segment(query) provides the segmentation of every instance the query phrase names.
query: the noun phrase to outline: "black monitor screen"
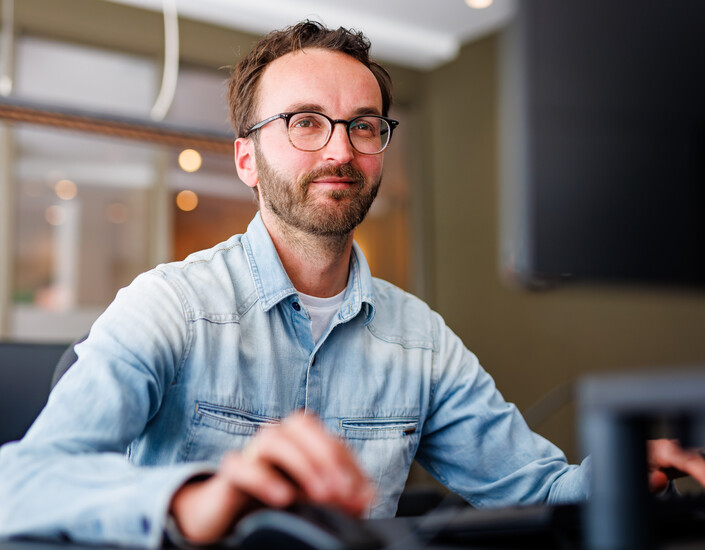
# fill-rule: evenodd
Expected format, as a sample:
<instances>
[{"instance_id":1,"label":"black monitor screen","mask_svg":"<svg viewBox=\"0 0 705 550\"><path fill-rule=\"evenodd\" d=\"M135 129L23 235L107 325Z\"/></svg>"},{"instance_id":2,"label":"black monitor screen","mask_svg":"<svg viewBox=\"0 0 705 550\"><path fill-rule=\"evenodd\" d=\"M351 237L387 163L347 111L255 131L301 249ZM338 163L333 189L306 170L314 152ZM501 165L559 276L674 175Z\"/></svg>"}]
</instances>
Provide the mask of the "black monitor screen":
<instances>
[{"instance_id":1,"label":"black monitor screen","mask_svg":"<svg viewBox=\"0 0 705 550\"><path fill-rule=\"evenodd\" d=\"M528 286L561 280L694 286L705 289L705 2L700 0L658 1L630 0L527 0L519 2L519 12L508 39L504 57L503 124L503 270L507 276Z\"/></svg>"}]
</instances>

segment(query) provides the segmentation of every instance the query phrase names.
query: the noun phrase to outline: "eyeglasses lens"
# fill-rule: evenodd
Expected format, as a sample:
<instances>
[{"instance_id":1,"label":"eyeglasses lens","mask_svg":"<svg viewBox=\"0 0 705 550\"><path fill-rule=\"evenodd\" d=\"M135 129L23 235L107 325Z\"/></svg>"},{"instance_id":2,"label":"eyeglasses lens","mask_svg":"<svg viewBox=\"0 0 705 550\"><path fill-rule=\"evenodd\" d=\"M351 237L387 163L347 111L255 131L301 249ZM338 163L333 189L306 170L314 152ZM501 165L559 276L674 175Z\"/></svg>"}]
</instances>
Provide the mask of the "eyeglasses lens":
<instances>
[{"instance_id":1,"label":"eyeglasses lens","mask_svg":"<svg viewBox=\"0 0 705 550\"><path fill-rule=\"evenodd\" d=\"M289 120L288 130L290 142L297 148L306 151L316 151L325 146L332 131L330 120L317 113L306 113L294 114ZM351 120L348 127L348 134L351 144L358 152L366 154L376 154L385 149L388 143L390 134L390 127L388 122L381 118L373 116L361 116Z\"/></svg>"}]
</instances>

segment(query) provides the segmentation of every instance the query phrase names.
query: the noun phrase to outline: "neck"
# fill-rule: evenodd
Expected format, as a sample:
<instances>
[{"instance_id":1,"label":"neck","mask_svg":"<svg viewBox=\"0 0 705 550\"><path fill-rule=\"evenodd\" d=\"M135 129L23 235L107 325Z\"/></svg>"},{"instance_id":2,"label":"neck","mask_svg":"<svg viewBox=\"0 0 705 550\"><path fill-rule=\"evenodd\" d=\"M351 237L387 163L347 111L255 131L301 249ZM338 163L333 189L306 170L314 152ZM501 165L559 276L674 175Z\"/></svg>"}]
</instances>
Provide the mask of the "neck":
<instances>
[{"instance_id":1,"label":"neck","mask_svg":"<svg viewBox=\"0 0 705 550\"><path fill-rule=\"evenodd\" d=\"M275 216L265 210L261 210L262 219L271 237L284 268L296 289L308 295L325 298L333 296L343 291L347 284L353 237L353 231L345 235L328 236L312 235L301 231L282 222Z\"/></svg>"}]
</instances>

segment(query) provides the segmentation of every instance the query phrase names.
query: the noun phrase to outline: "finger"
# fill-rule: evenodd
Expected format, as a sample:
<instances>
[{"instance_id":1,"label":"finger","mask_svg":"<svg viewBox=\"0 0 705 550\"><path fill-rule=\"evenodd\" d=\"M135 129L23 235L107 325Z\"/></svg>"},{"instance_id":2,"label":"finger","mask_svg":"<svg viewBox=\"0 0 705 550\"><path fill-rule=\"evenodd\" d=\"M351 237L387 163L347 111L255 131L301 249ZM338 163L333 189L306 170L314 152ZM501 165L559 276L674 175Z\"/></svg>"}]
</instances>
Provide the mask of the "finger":
<instances>
[{"instance_id":1,"label":"finger","mask_svg":"<svg viewBox=\"0 0 705 550\"><path fill-rule=\"evenodd\" d=\"M284 507L293 503L297 495L297 488L280 472L265 461L249 459L241 453L231 452L226 455L222 461L216 476L227 482L231 491L242 493L272 507Z\"/></svg>"},{"instance_id":2,"label":"finger","mask_svg":"<svg viewBox=\"0 0 705 550\"><path fill-rule=\"evenodd\" d=\"M360 515L371 503L374 497L374 490L347 447L336 437L326 430L322 423L314 416L296 413L277 426L264 429L255 438L245 451L246 455L256 454L258 458L269 462L282 471L301 487L305 497L316 502L333 505L352 515Z\"/></svg>"},{"instance_id":3,"label":"finger","mask_svg":"<svg viewBox=\"0 0 705 550\"><path fill-rule=\"evenodd\" d=\"M655 470L650 472L648 478L649 482L649 486L651 490L657 492L664 491L668 486L669 481L669 477L664 471L660 470Z\"/></svg>"},{"instance_id":4,"label":"finger","mask_svg":"<svg viewBox=\"0 0 705 550\"><path fill-rule=\"evenodd\" d=\"M302 491L307 498L319 501L325 501L330 498L330 490L322 473L309 449L299 443L300 433L289 429L284 426L269 428L260 432L247 447L243 454L250 461L264 465L268 468L277 471Z\"/></svg>"},{"instance_id":5,"label":"finger","mask_svg":"<svg viewBox=\"0 0 705 550\"><path fill-rule=\"evenodd\" d=\"M705 486L705 460L700 452L682 449L676 442L669 440L658 440L650 442L648 447L649 453L649 463L652 469L666 470L672 468L691 476L701 484Z\"/></svg>"},{"instance_id":6,"label":"finger","mask_svg":"<svg viewBox=\"0 0 705 550\"><path fill-rule=\"evenodd\" d=\"M285 421L285 427L297 434L296 442L309 456L316 469L320 471L329 493L329 498L340 507L353 514L359 514L369 505L374 497L374 490L371 483L358 464L354 456L341 440L328 432L320 421L314 415L304 415L297 413Z\"/></svg>"}]
</instances>

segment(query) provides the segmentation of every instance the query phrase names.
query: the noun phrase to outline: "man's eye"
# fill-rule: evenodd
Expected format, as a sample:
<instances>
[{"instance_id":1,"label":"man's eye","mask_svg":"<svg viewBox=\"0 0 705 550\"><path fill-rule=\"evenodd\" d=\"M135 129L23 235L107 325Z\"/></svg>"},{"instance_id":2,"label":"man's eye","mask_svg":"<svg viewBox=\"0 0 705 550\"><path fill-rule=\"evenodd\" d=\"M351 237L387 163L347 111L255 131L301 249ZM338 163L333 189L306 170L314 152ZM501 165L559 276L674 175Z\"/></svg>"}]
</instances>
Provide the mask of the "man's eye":
<instances>
[{"instance_id":1,"label":"man's eye","mask_svg":"<svg viewBox=\"0 0 705 550\"><path fill-rule=\"evenodd\" d=\"M314 117L301 117L292 120L291 125L292 128L303 129L308 129L317 128L321 126L320 122Z\"/></svg>"},{"instance_id":2,"label":"man's eye","mask_svg":"<svg viewBox=\"0 0 705 550\"><path fill-rule=\"evenodd\" d=\"M371 121L363 119L358 119L353 122L349 128L353 131L363 133L376 133L376 127Z\"/></svg>"}]
</instances>

